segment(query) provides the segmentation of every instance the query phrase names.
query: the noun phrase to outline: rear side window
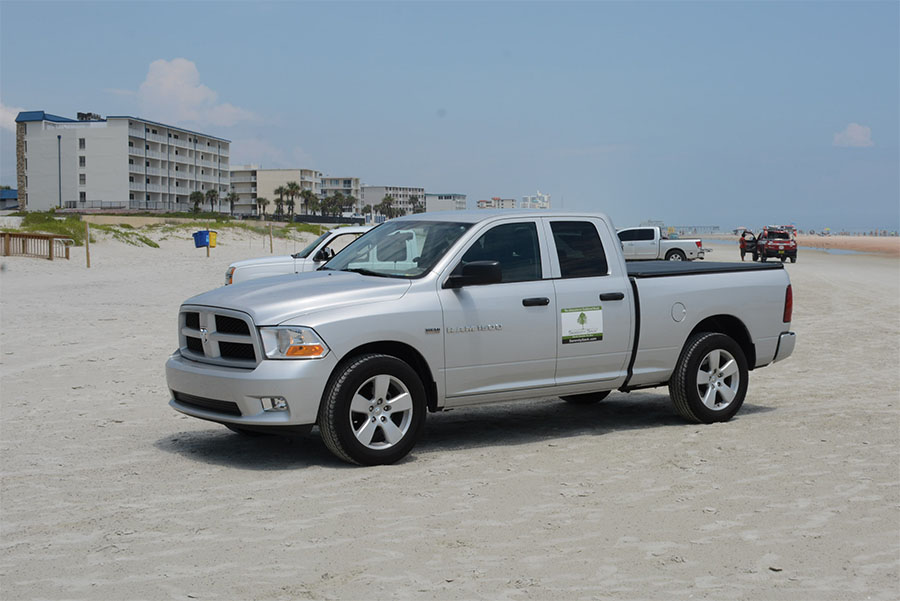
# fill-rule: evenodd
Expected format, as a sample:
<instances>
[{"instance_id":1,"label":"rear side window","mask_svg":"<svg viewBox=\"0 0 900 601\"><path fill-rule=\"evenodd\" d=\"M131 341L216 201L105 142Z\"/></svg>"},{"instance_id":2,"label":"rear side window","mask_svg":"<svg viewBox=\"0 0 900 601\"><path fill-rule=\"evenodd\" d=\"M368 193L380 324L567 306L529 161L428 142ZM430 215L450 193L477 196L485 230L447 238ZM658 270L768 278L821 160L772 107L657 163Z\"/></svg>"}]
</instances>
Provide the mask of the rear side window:
<instances>
[{"instance_id":1,"label":"rear side window","mask_svg":"<svg viewBox=\"0 0 900 601\"><path fill-rule=\"evenodd\" d=\"M550 223L558 256L562 278L569 278L603 276L608 275L608 265L603 246L596 228L592 223L581 221L566 222L562 221L555 221Z\"/></svg>"},{"instance_id":2,"label":"rear side window","mask_svg":"<svg viewBox=\"0 0 900 601\"><path fill-rule=\"evenodd\" d=\"M541 279L542 275L538 237L536 223L514 223L495 226L481 236L466 252L462 258L461 265L476 261L499 261L501 269L503 283L536 280Z\"/></svg>"},{"instance_id":3,"label":"rear side window","mask_svg":"<svg viewBox=\"0 0 900 601\"><path fill-rule=\"evenodd\" d=\"M634 239L638 241L652 241L654 238L654 231L651 229L639 229L635 231L636 236Z\"/></svg>"}]
</instances>

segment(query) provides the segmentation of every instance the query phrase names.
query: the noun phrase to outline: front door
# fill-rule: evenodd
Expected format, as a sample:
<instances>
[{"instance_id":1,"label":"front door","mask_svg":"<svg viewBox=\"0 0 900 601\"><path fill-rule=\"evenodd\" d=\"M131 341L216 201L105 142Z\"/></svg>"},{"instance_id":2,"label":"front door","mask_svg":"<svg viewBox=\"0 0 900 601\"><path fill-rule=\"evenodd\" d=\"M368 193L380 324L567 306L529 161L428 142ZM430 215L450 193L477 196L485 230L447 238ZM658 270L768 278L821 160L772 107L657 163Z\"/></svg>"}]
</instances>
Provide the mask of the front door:
<instances>
[{"instance_id":1,"label":"front door","mask_svg":"<svg viewBox=\"0 0 900 601\"><path fill-rule=\"evenodd\" d=\"M443 312L445 351L445 381L448 406L472 403L494 393L553 385L556 361L556 314L557 310L553 282L543 277L549 270L545 252L542 253L538 219L526 219L491 226L465 250L455 268L472 261L497 260L501 265L502 281L494 284L469 286L453 289L440 288L438 292ZM453 397L470 397L454 404Z\"/></svg>"}]
</instances>

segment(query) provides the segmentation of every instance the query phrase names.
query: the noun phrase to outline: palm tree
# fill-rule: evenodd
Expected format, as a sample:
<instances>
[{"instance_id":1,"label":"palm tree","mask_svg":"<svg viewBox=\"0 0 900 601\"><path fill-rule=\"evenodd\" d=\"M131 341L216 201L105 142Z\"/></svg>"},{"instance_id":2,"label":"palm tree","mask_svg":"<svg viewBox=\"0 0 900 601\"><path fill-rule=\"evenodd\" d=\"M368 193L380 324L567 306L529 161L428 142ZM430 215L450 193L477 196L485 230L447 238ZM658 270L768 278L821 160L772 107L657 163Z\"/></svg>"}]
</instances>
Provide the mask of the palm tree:
<instances>
[{"instance_id":1,"label":"palm tree","mask_svg":"<svg viewBox=\"0 0 900 601\"><path fill-rule=\"evenodd\" d=\"M214 189L211 189L206 191L205 197L211 208L211 212L215 212L217 206L215 206L219 199L218 191Z\"/></svg>"},{"instance_id":2,"label":"palm tree","mask_svg":"<svg viewBox=\"0 0 900 601\"><path fill-rule=\"evenodd\" d=\"M280 197L275 201L276 207L276 219L280 219L283 212L284 197L287 193L287 189L283 186L278 186L280 187L275 188L274 193Z\"/></svg>"},{"instance_id":3,"label":"palm tree","mask_svg":"<svg viewBox=\"0 0 900 601\"><path fill-rule=\"evenodd\" d=\"M230 208L230 215L233 216L234 214L234 207L235 203L239 201L239 195L234 192L230 192L226 198L229 204Z\"/></svg>"},{"instance_id":4,"label":"palm tree","mask_svg":"<svg viewBox=\"0 0 900 601\"><path fill-rule=\"evenodd\" d=\"M200 213L200 205L204 200L204 196L202 192L196 190L190 193L189 199L193 204L193 213Z\"/></svg>"},{"instance_id":5,"label":"palm tree","mask_svg":"<svg viewBox=\"0 0 900 601\"><path fill-rule=\"evenodd\" d=\"M301 194L301 196L304 200L305 207L308 214L315 214L321 209L322 203L320 199L313 193L309 190L304 190Z\"/></svg>"},{"instance_id":6,"label":"palm tree","mask_svg":"<svg viewBox=\"0 0 900 601\"><path fill-rule=\"evenodd\" d=\"M289 210L289 214L292 221L294 207L295 205L294 199L301 193L301 188L299 184L294 181L290 181L285 186L288 197L287 205Z\"/></svg>"},{"instance_id":7,"label":"palm tree","mask_svg":"<svg viewBox=\"0 0 900 601\"><path fill-rule=\"evenodd\" d=\"M312 190L305 189L300 192L300 196L303 200L305 206L305 210L307 213L311 211L314 213L320 209L321 205L320 199L315 194Z\"/></svg>"},{"instance_id":8,"label":"palm tree","mask_svg":"<svg viewBox=\"0 0 900 601\"><path fill-rule=\"evenodd\" d=\"M425 213L425 205L421 201L417 195L410 196L410 201L412 208L413 214Z\"/></svg>"},{"instance_id":9,"label":"palm tree","mask_svg":"<svg viewBox=\"0 0 900 601\"><path fill-rule=\"evenodd\" d=\"M259 197L255 200L258 207L258 211L261 211L263 219L264 221L266 217L266 207L271 203L268 199L264 197Z\"/></svg>"},{"instance_id":10,"label":"palm tree","mask_svg":"<svg viewBox=\"0 0 900 601\"><path fill-rule=\"evenodd\" d=\"M390 219L400 214L400 209L393 206L394 200L392 196L386 195L379 204L374 207L379 213L388 219Z\"/></svg>"}]
</instances>

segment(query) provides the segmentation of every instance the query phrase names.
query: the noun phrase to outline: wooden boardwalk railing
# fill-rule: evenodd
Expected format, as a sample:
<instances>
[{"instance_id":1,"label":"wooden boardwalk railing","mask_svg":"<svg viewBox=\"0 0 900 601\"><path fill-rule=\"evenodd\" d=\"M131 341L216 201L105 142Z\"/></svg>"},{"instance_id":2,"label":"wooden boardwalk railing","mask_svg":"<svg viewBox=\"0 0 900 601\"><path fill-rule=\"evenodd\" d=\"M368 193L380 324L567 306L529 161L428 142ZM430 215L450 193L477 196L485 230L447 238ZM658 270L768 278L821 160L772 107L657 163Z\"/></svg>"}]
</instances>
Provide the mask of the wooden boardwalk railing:
<instances>
[{"instance_id":1,"label":"wooden boardwalk railing","mask_svg":"<svg viewBox=\"0 0 900 601\"><path fill-rule=\"evenodd\" d=\"M74 245L74 241L70 238L63 236L50 234L2 232L2 256L26 256L51 259L57 258L70 259L70 246Z\"/></svg>"}]
</instances>

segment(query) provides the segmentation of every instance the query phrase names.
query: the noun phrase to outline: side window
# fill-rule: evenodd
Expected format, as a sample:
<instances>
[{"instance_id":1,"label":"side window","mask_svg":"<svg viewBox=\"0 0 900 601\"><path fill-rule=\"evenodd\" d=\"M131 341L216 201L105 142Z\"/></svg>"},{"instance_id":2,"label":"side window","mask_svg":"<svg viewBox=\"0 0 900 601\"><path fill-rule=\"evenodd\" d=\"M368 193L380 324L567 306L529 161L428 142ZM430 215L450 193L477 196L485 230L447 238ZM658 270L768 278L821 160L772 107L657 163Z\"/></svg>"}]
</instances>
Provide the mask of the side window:
<instances>
[{"instance_id":1,"label":"side window","mask_svg":"<svg viewBox=\"0 0 900 601\"><path fill-rule=\"evenodd\" d=\"M603 276L608 275L608 265L600 238L595 226L591 222L579 221L566 222L555 221L550 223L558 256L562 278L569 278Z\"/></svg>"},{"instance_id":2,"label":"side window","mask_svg":"<svg viewBox=\"0 0 900 601\"><path fill-rule=\"evenodd\" d=\"M466 252L462 258L461 264L477 261L498 261L502 270L502 283L539 280L542 276L537 228L535 223L514 223L495 226L481 236Z\"/></svg>"},{"instance_id":3,"label":"side window","mask_svg":"<svg viewBox=\"0 0 900 601\"><path fill-rule=\"evenodd\" d=\"M344 234L335 237L326 247L331 250L336 254L342 250L357 238L360 234Z\"/></svg>"},{"instance_id":4,"label":"side window","mask_svg":"<svg viewBox=\"0 0 900 601\"><path fill-rule=\"evenodd\" d=\"M618 233L618 238L619 236L620 241L634 241L636 238L636 230L626 230Z\"/></svg>"},{"instance_id":5,"label":"side window","mask_svg":"<svg viewBox=\"0 0 900 601\"><path fill-rule=\"evenodd\" d=\"M654 230L648 228L635 230L636 236L635 240L642 241L652 241L654 238Z\"/></svg>"}]
</instances>

